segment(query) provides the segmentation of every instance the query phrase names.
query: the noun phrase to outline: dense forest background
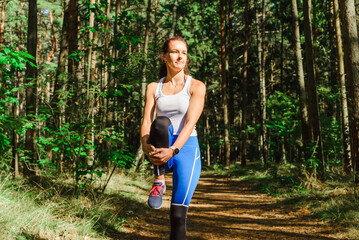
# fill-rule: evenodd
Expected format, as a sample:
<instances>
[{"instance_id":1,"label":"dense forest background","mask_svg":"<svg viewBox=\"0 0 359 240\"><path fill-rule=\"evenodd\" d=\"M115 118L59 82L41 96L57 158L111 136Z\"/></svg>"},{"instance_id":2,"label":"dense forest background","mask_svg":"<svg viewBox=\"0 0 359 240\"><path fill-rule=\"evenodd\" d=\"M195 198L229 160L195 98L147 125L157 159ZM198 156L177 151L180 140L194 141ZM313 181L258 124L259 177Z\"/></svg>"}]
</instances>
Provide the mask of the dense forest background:
<instances>
[{"instance_id":1,"label":"dense forest background","mask_svg":"<svg viewBox=\"0 0 359 240\"><path fill-rule=\"evenodd\" d=\"M205 109L197 125L204 164L231 166L234 162L245 166L247 162L260 161L275 175L279 167L283 166L311 179L325 179L340 175L350 175L356 181L356 173L359 169L359 59L357 17L354 0L275 0L230 0L212 1L190 0L107 1L99 0L34 0L24 1L13 0L1 2L0 48L1 81L0 86L0 168L16 178L21 174L27 176L70 173L78 186L89 184L97 176L114 171L117 167L139 171L150 168L141 151L139 136L146 84L158 80L161 45L168 37L176 35L184 37L188 42L191 74L205 83L207 90Z\"/></svg>"}]
</instances>

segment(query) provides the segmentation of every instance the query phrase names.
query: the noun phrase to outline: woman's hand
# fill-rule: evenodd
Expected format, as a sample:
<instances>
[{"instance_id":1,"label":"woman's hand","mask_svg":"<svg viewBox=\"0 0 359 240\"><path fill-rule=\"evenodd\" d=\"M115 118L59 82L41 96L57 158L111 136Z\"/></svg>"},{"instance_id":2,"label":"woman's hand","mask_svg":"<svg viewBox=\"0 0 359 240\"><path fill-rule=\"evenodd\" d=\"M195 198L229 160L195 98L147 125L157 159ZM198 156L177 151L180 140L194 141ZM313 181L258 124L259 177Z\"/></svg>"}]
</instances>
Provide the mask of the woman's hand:
<instances>
[{"instance_id":1,"label":"woman's hand","mask_svg":"<svg viewBox=\"0 0 359 240\"><path fill-rule=\"evenodd\" d=\"M152 152L154 153L156 149L153 145L145 143L143 144L142 145L142 149L145 154L149 156L151 156L148 154Z\"/></svg>"},{"instance_id":2,"label":"woman's hand","mask_svg":"<svg viewBox=\"0 0 359 240\"><path fill-rule=\"evenodd\" d=\"M150 152L149 154L149 158L152 163L158 166L163 164L165 163L173 157L173 150L170 148L156 148L154 152Z\"/></svg>"}]
</instances>

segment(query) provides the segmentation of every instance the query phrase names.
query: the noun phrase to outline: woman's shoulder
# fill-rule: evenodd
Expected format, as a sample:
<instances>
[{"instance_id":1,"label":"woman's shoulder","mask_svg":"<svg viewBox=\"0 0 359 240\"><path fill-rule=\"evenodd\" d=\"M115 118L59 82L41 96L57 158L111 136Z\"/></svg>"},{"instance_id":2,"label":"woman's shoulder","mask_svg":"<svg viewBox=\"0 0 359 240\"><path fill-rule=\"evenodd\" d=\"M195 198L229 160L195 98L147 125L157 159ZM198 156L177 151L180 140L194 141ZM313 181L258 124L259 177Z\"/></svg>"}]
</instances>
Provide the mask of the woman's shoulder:
<instances>
[{"instance_id":1,"label":"woman's shoulder","mask_svg":"<svg viewBox=\"0 0 359 240\"><path fill-rule=\"evenodd\" d=\"M192 78L191 80L191 84L190 88L191 92L196 91L206 91L206 87L205 85L202 81Z\"/></svg>"},{"instance_id":2,"label":"woman's shoulder","mask_svg":"<svg viewBox=\"0 0 359 240\"><path fill-rule=\"evenodd\" d=\"M160 81L161 80L157 80L157 81L152 82L147 85L147 89L156 89L157 86Z\"/></svg>"},{"instance_id":3,"label":"woman's shoulder","mask_svg":"<svg viewBox=\"0 0 359 240\"><path fill-rule=\"evenodd\" d=\"M160 81L154 81L156 82L152 82L147 85L147 94L153 95L154 97L156 90L157 86L159 82Z\"/></svg>"}]
</instances>

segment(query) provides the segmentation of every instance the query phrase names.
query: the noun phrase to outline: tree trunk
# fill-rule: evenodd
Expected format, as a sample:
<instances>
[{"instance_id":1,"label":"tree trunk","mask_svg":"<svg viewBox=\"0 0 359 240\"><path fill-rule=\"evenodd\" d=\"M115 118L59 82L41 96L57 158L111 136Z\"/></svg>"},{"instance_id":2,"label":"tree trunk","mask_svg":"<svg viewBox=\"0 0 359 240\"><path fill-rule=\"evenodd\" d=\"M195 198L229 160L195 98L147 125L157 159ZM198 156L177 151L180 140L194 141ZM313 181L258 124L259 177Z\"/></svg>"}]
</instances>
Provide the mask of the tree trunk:
<instances>
[{"instance_id":1,"label":"tree trunk","mask_svg":"<svg viewBox=\"0 0 359 240\"><path fill-rule=\"evenodd\" d=\"M234 65L233 58L233 46L234 48L233 39L233 21L232 17L233 13L233 0L227 0L228 14L227 12L228 20L228 63L226 67L228 67L227 72L227 79L229 91L228 96L229 94L229 100L228 104L229 109L232 109L232 111L229 111L229 123L231 126L233 125L235 112L233 102L234 104L234 89L235 87L233 77L233 63Z\"/></svg>"},{"instance_id":2,"label":"tree trunk","mask_svg":"<svg viewBox=\"0 0 359 240\"><path fill-rule=\"evenodd\" d=\"M37 94L36 90L37 68L32 66L27 62L26 75L25 80L28 85L26 89L26 113L28 121L35 121L36 105L36 98ZM29 0L28 30L27 39L27 50L29 54L36 58L29 61L36 65L37 37L37 0ZM24 174L28 176L36 175L36 128L29 128L26 132L25 143L26 155L28 160L24 169Z\"/></svg>"},{"instance_id":3,"label":"tree trunk","mask_svg":"<svg viewBox=\"0 0 359 240\"><path fill-rule=\"evenodd\" d=\"M5 26L5 11L6 1L3 1L1 9L1 15L0 32L0 47L3 47L4 45Z\"/></svg>"},{"instance_id":4,"label":"tree trunk","mask_svg":"<svg viewBox=\"0 0 359 240\"><path fill-rule=\"evenodd\" d=\"M283 86L284 86L283 78L284 72L284 27L285 23L283 15L284 15L284 11L283 2L278 3L280 4L281 24L280 30L281 34L280 54L280 85Z\"/></svg>"},{"instance_id":5,"label":"tree trunk","mask_svg":"<svg viewBox=\"0 0 359 240\"><path fill-rule=\"evenodd\" d=\"M69 0L69 8L68 6L69 11L68 32L68 43L72 43L68 45L69 47L69 52L68 54L70 55L76 52L78 48L78 41L77 37L78 33L78 11L77 0ZM68 60L68 71L70 80L70 84L74 84L73 85L76 90L78 85L76 78L76 69L78 64L73 57ZM77 95L73 97L76 99Z\"/></svg>"},{"instance_id":6,"label":"tree trunk","mask_svg":"<svg viewBox=\"0 0 359 240\"><path fill-rule=\"evenodd\" d=\"M173 15L172 26L170 32L169 37L173 37L175 33L176 26L177 20L177 12L178 0L174 0Z\"/></svg>"},{"instance_id":7,"label":"tree trunk","mask_svg":"<svg viewBox=\"0 0 359 240\"><path fill-rule=\"evenodd\" d=\"M313 0L312 8L313 10L312 32L313 34L313 62L315 73L315 83L319 84L320 82L320 78L318 62L318 56L317 58L318 52L318 48L317 44L318 38L318 32L317 19L316 0ZM319 101L318 103L318 107L321 105ZM320 109L322 109L321 107Z\"/></svg>"},{"instance_id":8,"label":"tree trunk","mask_svg":"<svg viewBox=\"0 0 359 240\"><path fill-rule=\"evenodd\" d=\"M103 105L102 118L101 127L100 131L107 129L111 132L114 131L111 129L112 125L112 115L109 111L110 107L112 104L109 97L109 91L113 89L111 86L111 80L110 69L107 62L110 55L110 50L109 45L111 40L110 17L111 4L111 0L107 0L106 13L106 25L105 23L106 32L104 33L105 37L104 50L104 55L102 59L102 64L104 67L102 70L103 79L101 89L105 94L103 98L103 103L100 105ZM111 148L111 141L109 140L107 141L102 141L101 147L102 147L101 153L109 152ZM108 168L107 171L110 171L111 161L107 159L107 164Z\"/></svg>"},{"instance_id":9,"label":"tree trunk","mask_svg":"<svg viewBox=\"0 0 359 240\"><path fill-rule=\"evenodd\" d=\"M222 106L223 112L224 134L224 159L227 167L231 166L230 165L230 153L229 130L228 108L227 95L227 90L226 67L226 48L225 44L226 40L225 31L225 17L224 12L225 0L220 0L220 22L221 44L221 77L222 79L221 84L222 90Z\"/></svg>"},{"instance_id":10,"label":"tree trunk","mask_svg":"<svg viewBox=\"0 0 359 240\"><path fill-rule=\"evenodd\" d=\"M245 20L245 39L244 43L243 66L243 77L241 86L242 100L241 108L242 112L241 127L241 141L242 141L240 154L241 164L242 166L246 166L246 162L247 140L247 135L248 137L247 130L247 88L248 66L248 53L250 28L249 15L249 1L251 0L245 0L245 10L244 14Z\"/></svg>"},{"instance_id":11,"label":"tree trunk","mask_svg":"<svg viewBox=\"0 0 359 240\"><path fill-rule=\"evenodd\" d=\"M342 117L343 144L344 152L344 169L348 174L352 169L350 158L351 160L350 153L350 147L349 124L349 120L348 105L347 92L345 83L345 79L344 58L343 53L342 40L339 13L339 4L338 0L333 0L334 6L334 21L336 37L336 45L338 64L339 82L341 93Z\"/></svg>"},{"instance_id":12,"label":"tree trunk","mask_svg":"<svg viewBox=\"0 0 359 240\"><path fill-rule=\"evenodd\" d=\"M205 105L203 114L204 124L204 135L206 147L206 160L207 166L211 166L211 157L210 153L211 151L209 139L210 132L209 117L209 107L207 98L208 94L206 94L205 99L206 104ZM200 2L201 16L201 28L202 58L203 61L201 67L201 72L203 73L204 79L204 83L207 87L208 85L208 80L206 72L206 61L205 40L204 23L203 16L203 1Z\"/></svg>"},{"instance_id":13,"label":"tree trunk","mask_svg":"<svg viewBox=\"0 0 359 240\"><path fill-rule=\"evenodd\" d=\"M355 182L358 184L359 180L357 176L359 171L359 48L357 26L356 19L355 4L355 0L340 0L340 5L342 17L342 21L344 42L344 51L345 57L344 61L345 65L345 70L347 78L348 99L349 116L350 126L351 148L351 157L354 170L355 174Z\"/></svg>"},{"instance_id":14,"label":"tree trunk","mask_svg":"<svg viewBox=\"0 0 359 240\"><path fill-rule=\"evenodd\" d=\"M319 116L317 96L317 92L315 79L314 64L313 48L312 39L311 16L311 0L303 0L304 23L305 45L306 60L307 78L308 104L309 122L311 130L312 138L311 159L316 159L320 162L316 163L321 167L322 175L325 165L323 158L322 150L323 152L321 135L320 128ZM316 166L314 163L313 168L315 174L316 172Z\"/></svg>"},{"instance_id":15,"label":"tree trunk","mask_svg":"<svg viewBox=\"0 0 359 240\"><path fill-rule=\"evenodd\" d=\"M158 40L157 25L157 14L158 4L158 0L155 0L154 9L154 39L153 41L154 47L155 52L157 52L158 47L157 44ZM153 61L153 70L154 68L156 73L157 71L157 69L158 61L154 60L156 61Z\"/></svg>"},{"instance_id":16,"label":"tree trunk","mask_svg":"<svg viewBox=\"0 0 359 240\"><path fill-rule=\"evenodd\" d=\"M47 60L48 62L52 62L54 59L54 55L58 50L58 44L55 33L53 21L54 21L54 16L53 12L50 11L49 16L50 14L50 19L51 41L51 51L47 56Z\"/></svg>"},{"instance_id":17,"label":"tree trunk","mask_svg":"<svg viewBox=\"0 0 359 240\"><path fill-rule=\"evenodd\" d=\"M228 63L226 64L227 78L227 84L228 84L227 88L229 89L228 93L229 99L228 104L228 108L233 110L229 111L228 110L229 126L230 128L234 127L234 122L235 114L234 105L235 91L236 85L234 79L234 59L233 52L234 47L233 38L233 31L234 33L233 26L233 0L227 0L227 6L228 10L227 14L228 20L228 55ZM237 156L237 144L231 144L230 155L231 158L230 161L233 162L236 160Z\"/></svg>"},{"instance_id":18,"label":"tree trunk","mask_svg":"<svg viewBox=\"0 0 359 240\"><path fill-rule=\"evenodd\" d=\"M261 157L263 164L267 164L268 149L267 144L267 128L265 123L266 119L266 92L265 69L265 14L265 0L262 0L262 20L260 24L259 20L257 15L257 21L258 47L259 74L260 92L260 104L261 126L261 137L260 141Z\"/></svg>"},{"instance_id":19,"label":"tree trunk","mask_svg":"<svg viewBox=\"0 0 359 240\"><path fill-rule=\"evenodd\" d=\"M90 44L89 48L88 59L87 87L87 95L89 100L88 105L88 112L89 110L88 116L91 122L90 132L88 136L91 147L87 150L88 158L87 162L89 166L93 165L94 159L94 142L95 138L94 133L94 120L96 104L95 99L95 95L93 94L93 90L97 83L97 70L96 66L97 62L97 52L96 48L97 44L97 31L92 32L95 26L95 13L90 9L89 22L89 33L88 40ZM96 0L90 0L90 4L91 8L96 4Z\"/></svg>"},{"instance_id":20,"label":"tree trunk","mask_svg":"<svg viewBox=\"0 0 359 240\"><path fill-rule=\"evenodd\" d=\"M54 93L52 103L52 107L54 114L55 123L60 130L62 127L65 122L65 105L61 103L64 98L64 94L67 89L66 84L66 77L65 77L69 48L68 36L69 14L69 0L64 1L64 13L62 31L61 35L60 50L58 58L58 66L56 72L54 87ZM63 151L58 152L60 155L57 162L58 170L59 174L63 172L64 165L63 160L64 155ZM52 154L53 154L51 149L49 149L47 155L52 158Z\"/></svg>"},{"instance_id":21,"label":"tree trunk","mask_svg":"<svg viewBox=\"0 0 359 240\"><path fill-rule=\"evenodd\" d=\"M19 154L18 147L20 138L16 128L13 131L13 144L12 153L13 157L12 162L13 171L13 175L15 179L18 178L19 174ZM18 101L18 103L12 105L13 108L14 120L17 121L19 116L20 111L19 110L20 95L20 91L17 91L16 98ZM15 88L19 87L19 72L17 72L14 82L14 86Z\"/></svg>"},{"instance_id":22,"label":"tree trunk","mask_svg":"<svg viewBox=\"0 0 359 240\"><path fill-rule=\"evenodd\" d=\"M4 43L5 27L5 10L6 2L5 0L2 4L1 16L0 31L0 50L4 47ZM0 71L0 80L2 77L2 71ZM10 29L10 37L12 37L11 30L11 26ZM0 90L2 86L1 80L0 83ZM11 46L12 45L12 41L10 41Z\"/></svg>"},{"instance_id":23,"label":"tree trunk","mask_svg":"<svg viewBox=\"0 0 359 240\"><path fill-rule=\"evenodd\" d=\"M151 0L148 0L147 14L145 27L145 31L144 52L144 62L142 70L141 92L141 107L143 108L145 104L146 87L147 81L147 77L148 53L149 31L149 26L151 14ZM140 154L136 156L136 162L135 166L134 171L136 171L138 166L140 165L139 162L144 160L144 155L142 149L142 145L140 141L140 145L138 151L137 149L137 154Z\"/></svg>"},{"instance_id":24,"label":"tree trunk","mask_svg":"<svg viewBox=\"0 0 359 240\"><path fill-rule=\"evenodd\" d=\"M295 46L295 51L297 67L297 72L299 88L299 100L301 127L302 138L303 144L302 148L306 153L306 148L311 138L311 135L309 123L307 106L306 102L307 100L305 84L304 75L303 65L302 54L300 39L300 31L299 26L297 4L297 0L291 0L292 6L292 12L293 26ZM306 159L310 158L307 154Z\"/></svg>"},{"instance_id":25,"label":"tree trunk","mask_svg":"<svg viewBox=\"0 0 359 240\"><path fill-rule=\"evenodd\" d=\"M115 106L115 110L112 113L112 121L117 122L118 120L118 104L119 106L118 96L115 96L113 100L112 106ZM121 7L122 1L120 0L116 0L115 10L116 18L119 18L121 14ZM116 20L114 26L113 30L114 34L113 33L114 39L114 41L118 41L117 37L117 33L120 31L120 27L117 21ZM116 48L116 44L113 44L112 53L112 58L116 60L118 57L118 49ZM117 78L115 79L113 79L111 83L112 89L117 89L118 83ZM111 68L111 72L114 72L115 70L115 66L112 66Z\"/></svg>"},{"instance_id":26,"label":"tree trunk","mask_svg":"<svg viewBox=\"0 0 359 240\"><path fill-rule=\"evenodd\" d=\"M38 28L37 34L38 32L37 45L38 49L37 50L37 63L39 67L43 64L42 45L42 31L41 26L42 18L41 20L42 15L40 9L38 9L38 14L37 12L38 20L38 25L37 30ZM38 115L39 107L42 103L43 98L41 82L42 82L42 76L41 74L37 76L36 85L37 91L36 89L37 94L36 101L36 107L35 114ZM44 126L42 121L37 121L36 123L37 133L41 138L41 130Z\"/></svg>"}]
</instances>

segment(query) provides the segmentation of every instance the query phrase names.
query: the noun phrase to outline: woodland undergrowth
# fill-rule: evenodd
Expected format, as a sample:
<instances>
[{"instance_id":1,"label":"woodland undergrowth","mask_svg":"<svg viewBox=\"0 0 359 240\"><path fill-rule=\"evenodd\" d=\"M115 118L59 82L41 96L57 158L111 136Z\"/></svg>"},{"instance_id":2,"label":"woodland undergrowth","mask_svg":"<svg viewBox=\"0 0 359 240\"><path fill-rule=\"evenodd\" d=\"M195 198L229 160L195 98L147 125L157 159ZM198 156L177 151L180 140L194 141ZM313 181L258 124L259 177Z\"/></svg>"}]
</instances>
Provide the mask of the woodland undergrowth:
<instances>
[{"instance_id":1,"label":"woodland undergrowth","mask_svg":"<svg viewBox=\"0 0 359 240\"><path fill-rule=\"evenodd\" d=\"M56 239L60 240L75 239L112 239L111 236L119 235L124 228L131 226L131 219L137 214L141 212L147 196L146 191L151 186L144 176L136 176L136 178L124 173L115 173L104 193L96 192L96 185L93 190L84 189L76 194L72 184L65 176L61 177L44 177L32 180L24 179L12 180L7 176L2 176L0 183L0 239Z\"/></svg>"}]
</instances>

